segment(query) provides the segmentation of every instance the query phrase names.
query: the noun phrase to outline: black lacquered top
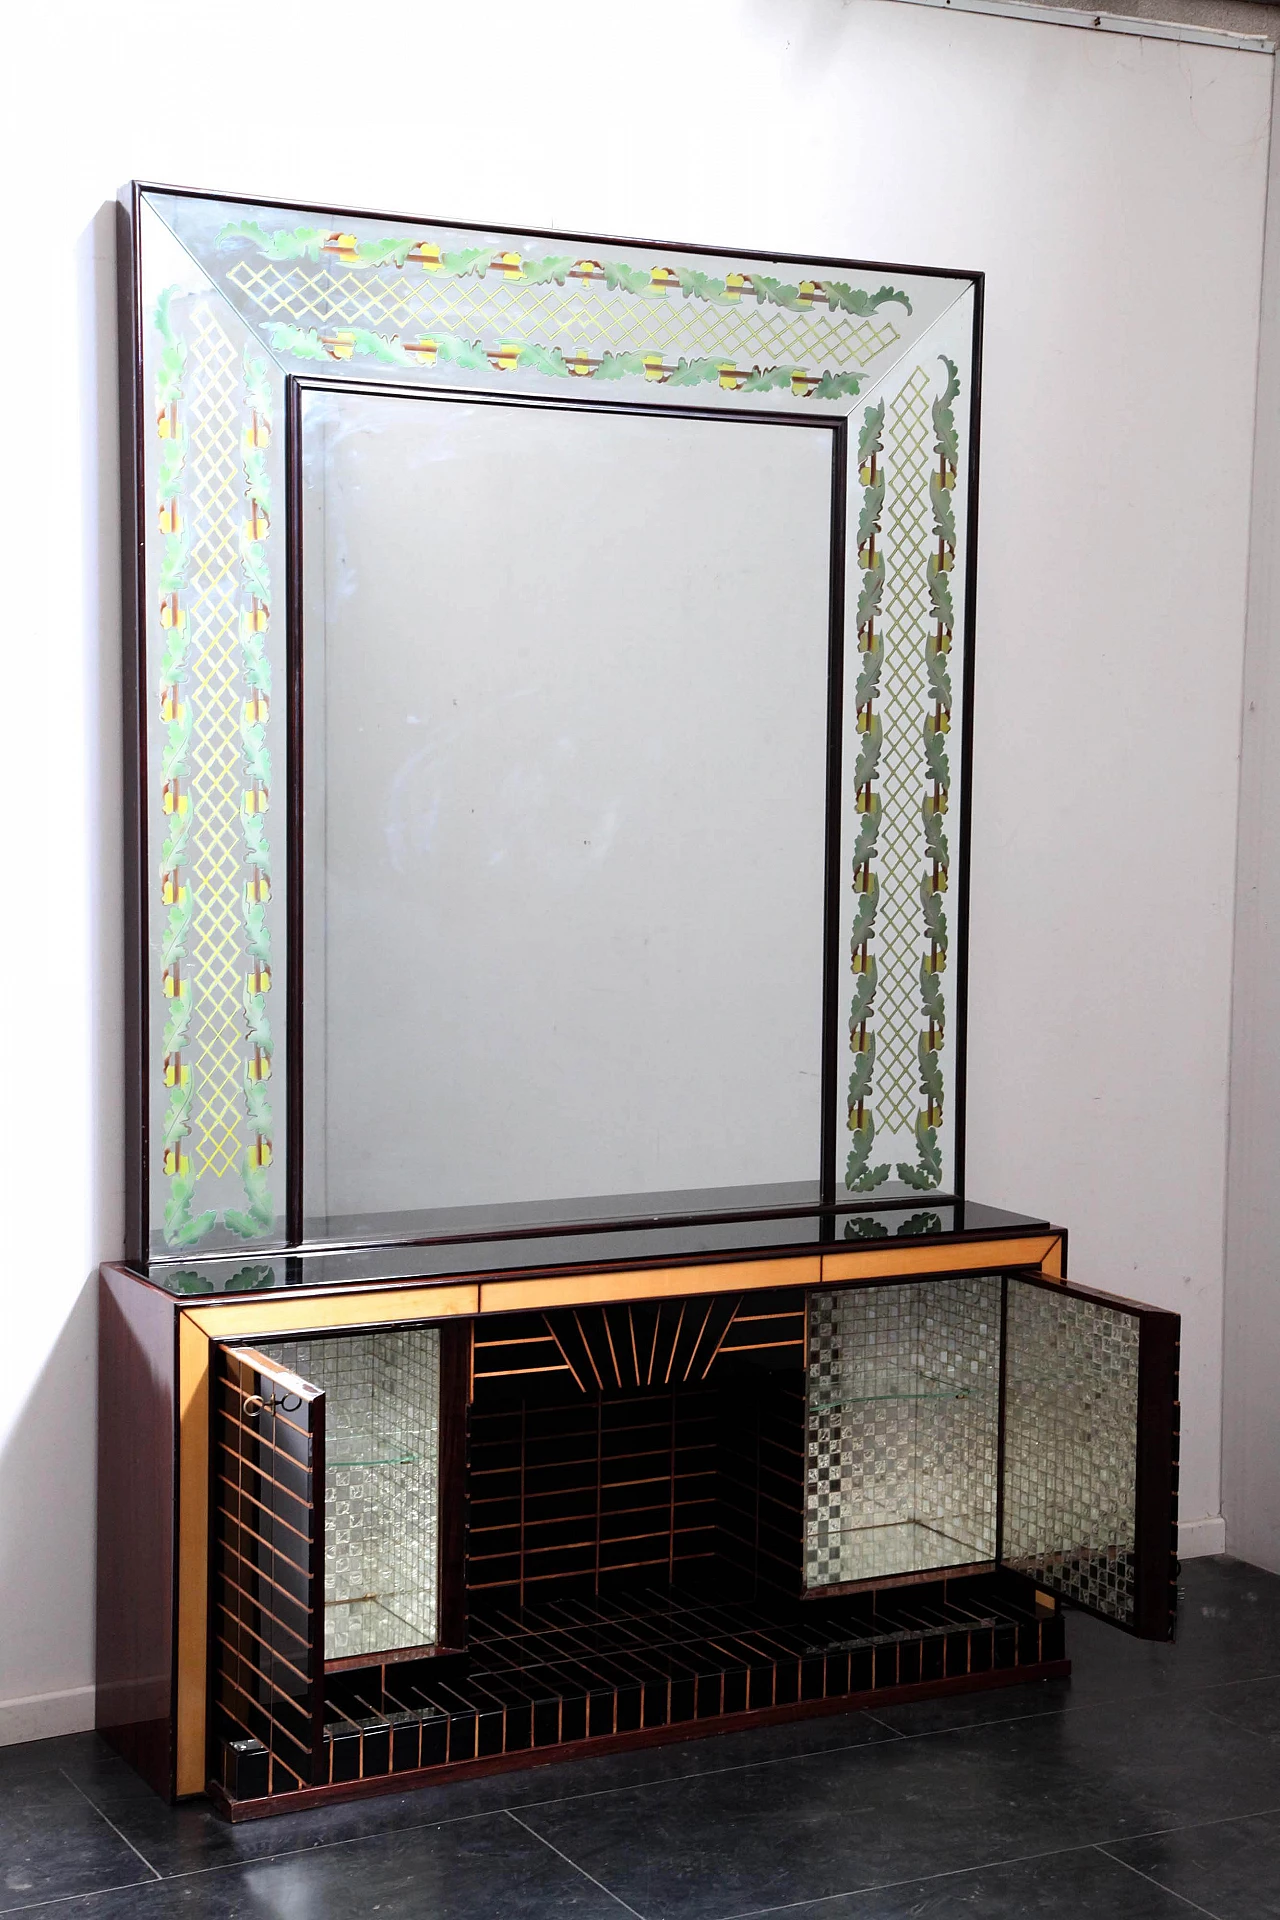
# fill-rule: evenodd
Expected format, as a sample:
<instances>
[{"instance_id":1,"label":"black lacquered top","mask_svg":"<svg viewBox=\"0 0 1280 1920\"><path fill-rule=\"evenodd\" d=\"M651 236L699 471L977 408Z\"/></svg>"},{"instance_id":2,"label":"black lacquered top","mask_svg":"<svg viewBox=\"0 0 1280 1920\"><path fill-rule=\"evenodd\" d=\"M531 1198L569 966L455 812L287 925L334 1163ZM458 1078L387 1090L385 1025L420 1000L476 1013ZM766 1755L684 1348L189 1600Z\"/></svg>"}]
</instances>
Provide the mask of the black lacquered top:
<instances>
[{"instance_id":1,"label":"black lacquered top","mask_svg":"<svg viewBox=\"0 0 1280 1920\"><path fill-rule=\"evenodd\" d=\"M928 1241L955 1241L1048 1230L1047 1220L965 1200L843 1213L817 1210L764 1216L655 1222L642 1220L596 1225L582 1222L543 1231L458 1233L387 1244L334 1245L248 1257L234 1253L192 1261L168 1259L132 1267L131 1271L174 1294L196 1296L303 1288L568 1271L606 1267L635 1268L840 1251L900 1237Z\"/></svg>"}]
</instances>

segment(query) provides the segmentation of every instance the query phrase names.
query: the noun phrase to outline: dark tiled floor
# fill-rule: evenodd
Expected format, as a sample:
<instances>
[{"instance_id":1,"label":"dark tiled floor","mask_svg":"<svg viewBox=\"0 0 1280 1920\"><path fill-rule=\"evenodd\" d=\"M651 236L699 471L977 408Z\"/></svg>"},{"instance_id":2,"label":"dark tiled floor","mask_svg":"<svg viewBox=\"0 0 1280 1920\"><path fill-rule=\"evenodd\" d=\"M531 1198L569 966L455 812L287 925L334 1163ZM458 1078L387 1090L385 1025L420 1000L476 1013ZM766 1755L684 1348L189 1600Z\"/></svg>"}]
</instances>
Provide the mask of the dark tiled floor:
<instances>
[{"instance_id":1,"label":"dark tiled floor","mask_svg":"<svg viewBox=\"0 0 1280 1920\"><path fill-rule=\"evenodd\" d=\"M377 1914L380 1920L601 1920L631 1912L641 1920L727 1920L785 1912L789 1920L987 1920L1172 1920L1198 1912L1215 1920L1280 1920L1280 1579L1225 1558L1188 1564L1178 1644L1152 1648L1075 1615L1067 1626L1073 1681L793 1725L559 1766L230 1828L198 1804L167 1809L91 1735L0 1750L0 1911L139 1920L325 1920Z\"/></svg>"}]
</instances>

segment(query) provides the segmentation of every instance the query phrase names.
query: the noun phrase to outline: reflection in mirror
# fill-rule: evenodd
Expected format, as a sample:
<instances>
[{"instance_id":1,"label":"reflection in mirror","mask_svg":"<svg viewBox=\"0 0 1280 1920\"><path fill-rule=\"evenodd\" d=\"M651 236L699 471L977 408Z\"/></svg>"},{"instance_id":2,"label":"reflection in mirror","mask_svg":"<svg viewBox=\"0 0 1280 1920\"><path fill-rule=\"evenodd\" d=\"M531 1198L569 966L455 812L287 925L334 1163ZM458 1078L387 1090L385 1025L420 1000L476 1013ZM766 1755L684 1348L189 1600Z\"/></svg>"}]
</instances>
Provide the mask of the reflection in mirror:
<instances>
[{"instance_id":1,"label":"reflection in mirror","mask_svg":"<svg viewBox=\"0 0 1280 1920\"><path fill-rule=\"evenodd\" d=\"M303 394L304 1196L308 1237L398 1234L494 1223L691 1211L706 1206L812 1202L819 1190L826 755L833 433L774 421L313 390Z\"/></svg>"}]
</instances>

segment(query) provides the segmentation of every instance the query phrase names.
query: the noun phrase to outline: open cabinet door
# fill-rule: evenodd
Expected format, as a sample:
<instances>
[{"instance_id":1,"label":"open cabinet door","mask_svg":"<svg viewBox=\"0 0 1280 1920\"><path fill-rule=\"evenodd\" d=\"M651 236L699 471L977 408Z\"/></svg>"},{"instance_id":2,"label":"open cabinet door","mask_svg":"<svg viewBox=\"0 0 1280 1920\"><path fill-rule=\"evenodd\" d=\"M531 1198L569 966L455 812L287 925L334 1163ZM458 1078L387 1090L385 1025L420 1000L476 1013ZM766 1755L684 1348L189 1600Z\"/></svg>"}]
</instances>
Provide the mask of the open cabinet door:
<instances>
[{"instance_id":1,"label":"open cabinet door","mask_svg":"<svg viewBox=\"0 0 1280 1920\"><path fill-rule=\"evenodd\" d=\"M1003 1565L1034 1580L1037 1586L1144 1638L1171 1639L1176 1605L1176 1516L1179 1316L1158 1309L1028 1276L1009 1275L1005 1281L1003 1395L1000 1456L999 1559Z\"/></svg>"},{"instance_id":2,"label":"open cabinet door","mask_svg":"<svg viewBox=\"0 0 1280 1920\"><path fill-rule=\"evenodd\" d=\"M323 1579L324 1393L297 1375L250 1348L215 1348L212 1603L214 1780L238 1800L297 1790L318 1780L323 1724Z\"/></svg>"}]
</instances>

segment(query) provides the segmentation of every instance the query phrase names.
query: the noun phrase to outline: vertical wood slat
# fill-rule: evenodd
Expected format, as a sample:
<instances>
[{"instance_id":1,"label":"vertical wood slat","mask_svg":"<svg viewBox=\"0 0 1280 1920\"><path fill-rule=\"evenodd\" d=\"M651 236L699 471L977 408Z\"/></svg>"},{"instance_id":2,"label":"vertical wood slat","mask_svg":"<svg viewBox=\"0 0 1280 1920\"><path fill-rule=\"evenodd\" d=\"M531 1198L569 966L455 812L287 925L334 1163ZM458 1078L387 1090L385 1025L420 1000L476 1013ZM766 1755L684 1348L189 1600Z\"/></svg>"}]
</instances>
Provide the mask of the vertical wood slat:
<instances>
[{"instance_id":1,"label":"vertical wood slat","mask_svg":"<svg viewBox=\"0 0 1280 1920\"><path fill-rule=\"evenodd\" d=\"M252 1740L267 1750L268 1793L288 1793L319 1782L324 1758L323 1575L324 1393L251 1348L215 1349L212 1498L214 1514L213 1585L210 1602L210 1646L213 1678L214 1742ZM220 1753L211 1755L213 1777L223 1774Z\"/></svg>"}]
</instances>

